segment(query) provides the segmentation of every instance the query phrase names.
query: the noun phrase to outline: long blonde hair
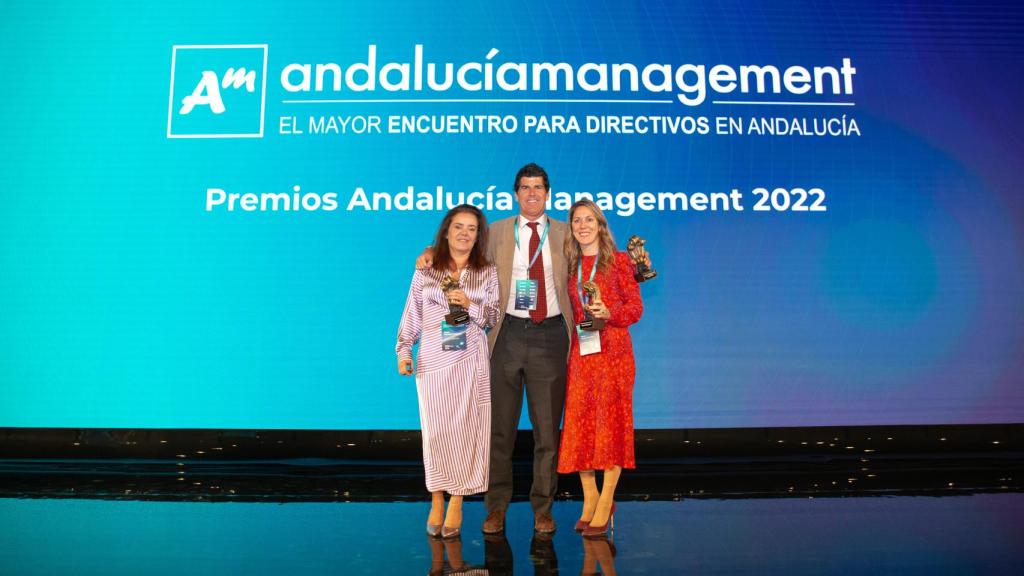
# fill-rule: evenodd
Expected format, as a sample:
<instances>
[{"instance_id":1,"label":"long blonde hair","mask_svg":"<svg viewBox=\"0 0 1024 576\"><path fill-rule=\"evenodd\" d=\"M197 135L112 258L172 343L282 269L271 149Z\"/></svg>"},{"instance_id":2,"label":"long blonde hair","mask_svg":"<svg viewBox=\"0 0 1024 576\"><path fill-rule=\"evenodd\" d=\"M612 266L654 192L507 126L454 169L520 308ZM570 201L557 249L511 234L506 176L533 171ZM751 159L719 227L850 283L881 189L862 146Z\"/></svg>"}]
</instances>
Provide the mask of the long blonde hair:
<instances>
[{"instance_id":1,"label":"long blonde hair","mask_svg":"<svg viewBox=\"0 0 1024 576\"><path fill-rule=\"evenodd\" d=\"M574 203L567 214L571 232L566 236L564 249L569 269L570 277L576 271L582 256L582 249L571 230L573 218L577 209L584 207L592 211L599 225L598 238L599 253L597 266L602 272L608 270L612 265L616 257L617 248L606 218L601 210L592 200L583 199Z\"/></svg>"}]
</instances>

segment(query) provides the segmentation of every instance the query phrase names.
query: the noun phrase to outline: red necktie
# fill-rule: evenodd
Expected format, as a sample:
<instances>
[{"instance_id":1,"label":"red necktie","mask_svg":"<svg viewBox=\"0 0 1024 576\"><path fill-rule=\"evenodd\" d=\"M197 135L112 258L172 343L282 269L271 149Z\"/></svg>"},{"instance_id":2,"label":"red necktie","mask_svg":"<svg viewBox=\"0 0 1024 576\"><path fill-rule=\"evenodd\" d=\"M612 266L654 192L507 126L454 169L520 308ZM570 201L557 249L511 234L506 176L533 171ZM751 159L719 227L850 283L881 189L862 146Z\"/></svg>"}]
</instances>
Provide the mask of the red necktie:
<instances>
[{"instance_id":1,"label":"red necktie","mask_svg":"<svg viewBox=\"0 0 1024 576\"><path fill-rule=\"evenodd\" d=\"M543 258L543 254L538 254L529 270L529 278L537 281L537 304L535 309L530 311L530 317L534 323L539 323L546 319L547 315L546 290L545 276ZM537 252L540 245L540 236L538 233L538 222L530 222L526 224L531 230L532 234L529 245L528 256L530 259Z\"/></svg>"}]
</instances>

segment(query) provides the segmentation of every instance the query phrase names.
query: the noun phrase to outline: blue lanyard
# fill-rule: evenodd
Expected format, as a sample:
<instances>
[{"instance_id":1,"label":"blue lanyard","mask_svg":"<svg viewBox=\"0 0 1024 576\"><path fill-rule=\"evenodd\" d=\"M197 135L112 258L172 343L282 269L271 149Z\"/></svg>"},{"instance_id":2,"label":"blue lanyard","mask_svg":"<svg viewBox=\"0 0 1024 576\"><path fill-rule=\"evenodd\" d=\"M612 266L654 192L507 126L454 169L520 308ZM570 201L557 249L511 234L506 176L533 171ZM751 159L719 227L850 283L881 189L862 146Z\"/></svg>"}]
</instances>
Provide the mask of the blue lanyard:
<instances>
[{"instance_id":1,"label":"blue lanyard","mask_svg":"<svg viewBox=\"0 0 1024 576\"><path fill-rule=\"evenodd\" d=\"M581 305L585 306L590 303L584 299L582 288L582 253L578 262L577 285L578 294L580 299ZM595 258L588 281L592 282L595 276L597 266L599 258L599 253L595 257Z\"/></svg>"},{"instance_id":2,"label":"blue lanyard","mask_svg":"<svg viewBox=\"0 0 1024 576\"><path fill-rule=\"evenodd\" d=\"M541 236L537 249L530 260L527 270L531 269L537 258L541 254L550 226L550 219L548 219L542 235ZM517 215L515 225L515 234L514 234L516 246L518 250L520 244L519 237L519 219Z\"/></svg>"}]
</instances>

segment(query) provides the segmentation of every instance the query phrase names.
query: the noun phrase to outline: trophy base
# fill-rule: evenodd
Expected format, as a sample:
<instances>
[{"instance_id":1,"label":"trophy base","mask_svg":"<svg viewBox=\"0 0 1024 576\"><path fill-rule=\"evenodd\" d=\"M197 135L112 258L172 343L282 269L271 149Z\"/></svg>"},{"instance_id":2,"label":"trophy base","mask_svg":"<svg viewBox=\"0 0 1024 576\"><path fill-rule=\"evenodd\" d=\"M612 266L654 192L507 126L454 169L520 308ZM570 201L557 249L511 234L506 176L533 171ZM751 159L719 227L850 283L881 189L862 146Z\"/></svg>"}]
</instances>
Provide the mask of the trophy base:
<instances>
[{"instance_id":1,"label":"trophy base","mask_svg":"<svg viewBox=\"0 0 1024 576\"><path fill-rule=\"evenodd\" d=\"M605 327L605 319L590 318L582 321L579 325L581 330L588 331L599 331Z\"/></svg>"},{"instance_id":2,"label":"trophy base","mask_svg":"<svg viewBox=\"0 0 1024 576\"><path fill-rule=\"evenodd\" d=\"M634 274L634 278L638 283L653 279L657 276L657 272L653 269L649 269L642 272L639 271Z\"/></svg>"},{"instance_id":3,"label":"trophy base","mask_svg":"<svg viewBox=\"0 0 1024 576\"><path fill-rule=\"evenodd\" d=\"M468 311L463 310L459 311L455 311L445 316L445 322L450 326L459 326L468 322L469 320L469 315Z\"/></svg>"}]
</instances>

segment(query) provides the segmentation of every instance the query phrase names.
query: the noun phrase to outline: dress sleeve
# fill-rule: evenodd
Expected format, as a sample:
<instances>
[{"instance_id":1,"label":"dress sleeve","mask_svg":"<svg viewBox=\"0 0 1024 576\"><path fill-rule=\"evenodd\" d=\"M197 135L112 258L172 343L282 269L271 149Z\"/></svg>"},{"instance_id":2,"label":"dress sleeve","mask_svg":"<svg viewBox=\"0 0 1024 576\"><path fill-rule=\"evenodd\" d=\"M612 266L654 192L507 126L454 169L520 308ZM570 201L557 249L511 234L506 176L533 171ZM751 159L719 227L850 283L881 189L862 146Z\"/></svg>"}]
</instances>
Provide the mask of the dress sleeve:
<instances>
[{"instance_id":1,"label":"dress sleeve","mask_svg":"<svg viewBox=\"0 0 1024 576\"><path fill-rule=\"evenodd\" d=\"M617 255L612 273L615 277L614 282L619 298L609 306L610 317L607 322L610 326L621 327L627 327L639 321L643 312L643 304L640 293L639 285L633 276L634 266L628 254L620 251Z\"/></svg>"},{"instance_id":2,"label":"dress sleeve","mask_svg":"<svg viewBox=\"0 0 1024 576\"><path fill-rule=\"evenodd\" d=\"M406 360L412 360L412 347L420 339L422 319L422 298L423 272L417 269L414 274L399 327L396 349L397 359Z\"/></svg>"},{"instance_id":3,"label":"dress sleeve","mask_svg":"<svg viewBox=\"0 0 1024 576\"><path fill-rule=\"evenodd\" d=\"M485 272L487 276L483 298L480 304L472 300L469 307L469 313L472 320L483 329L492 327L496 324L499 313L498 300L499 298L497 270L495 266L492 265L487 268Z\"/></svg>"}]
</instances>

